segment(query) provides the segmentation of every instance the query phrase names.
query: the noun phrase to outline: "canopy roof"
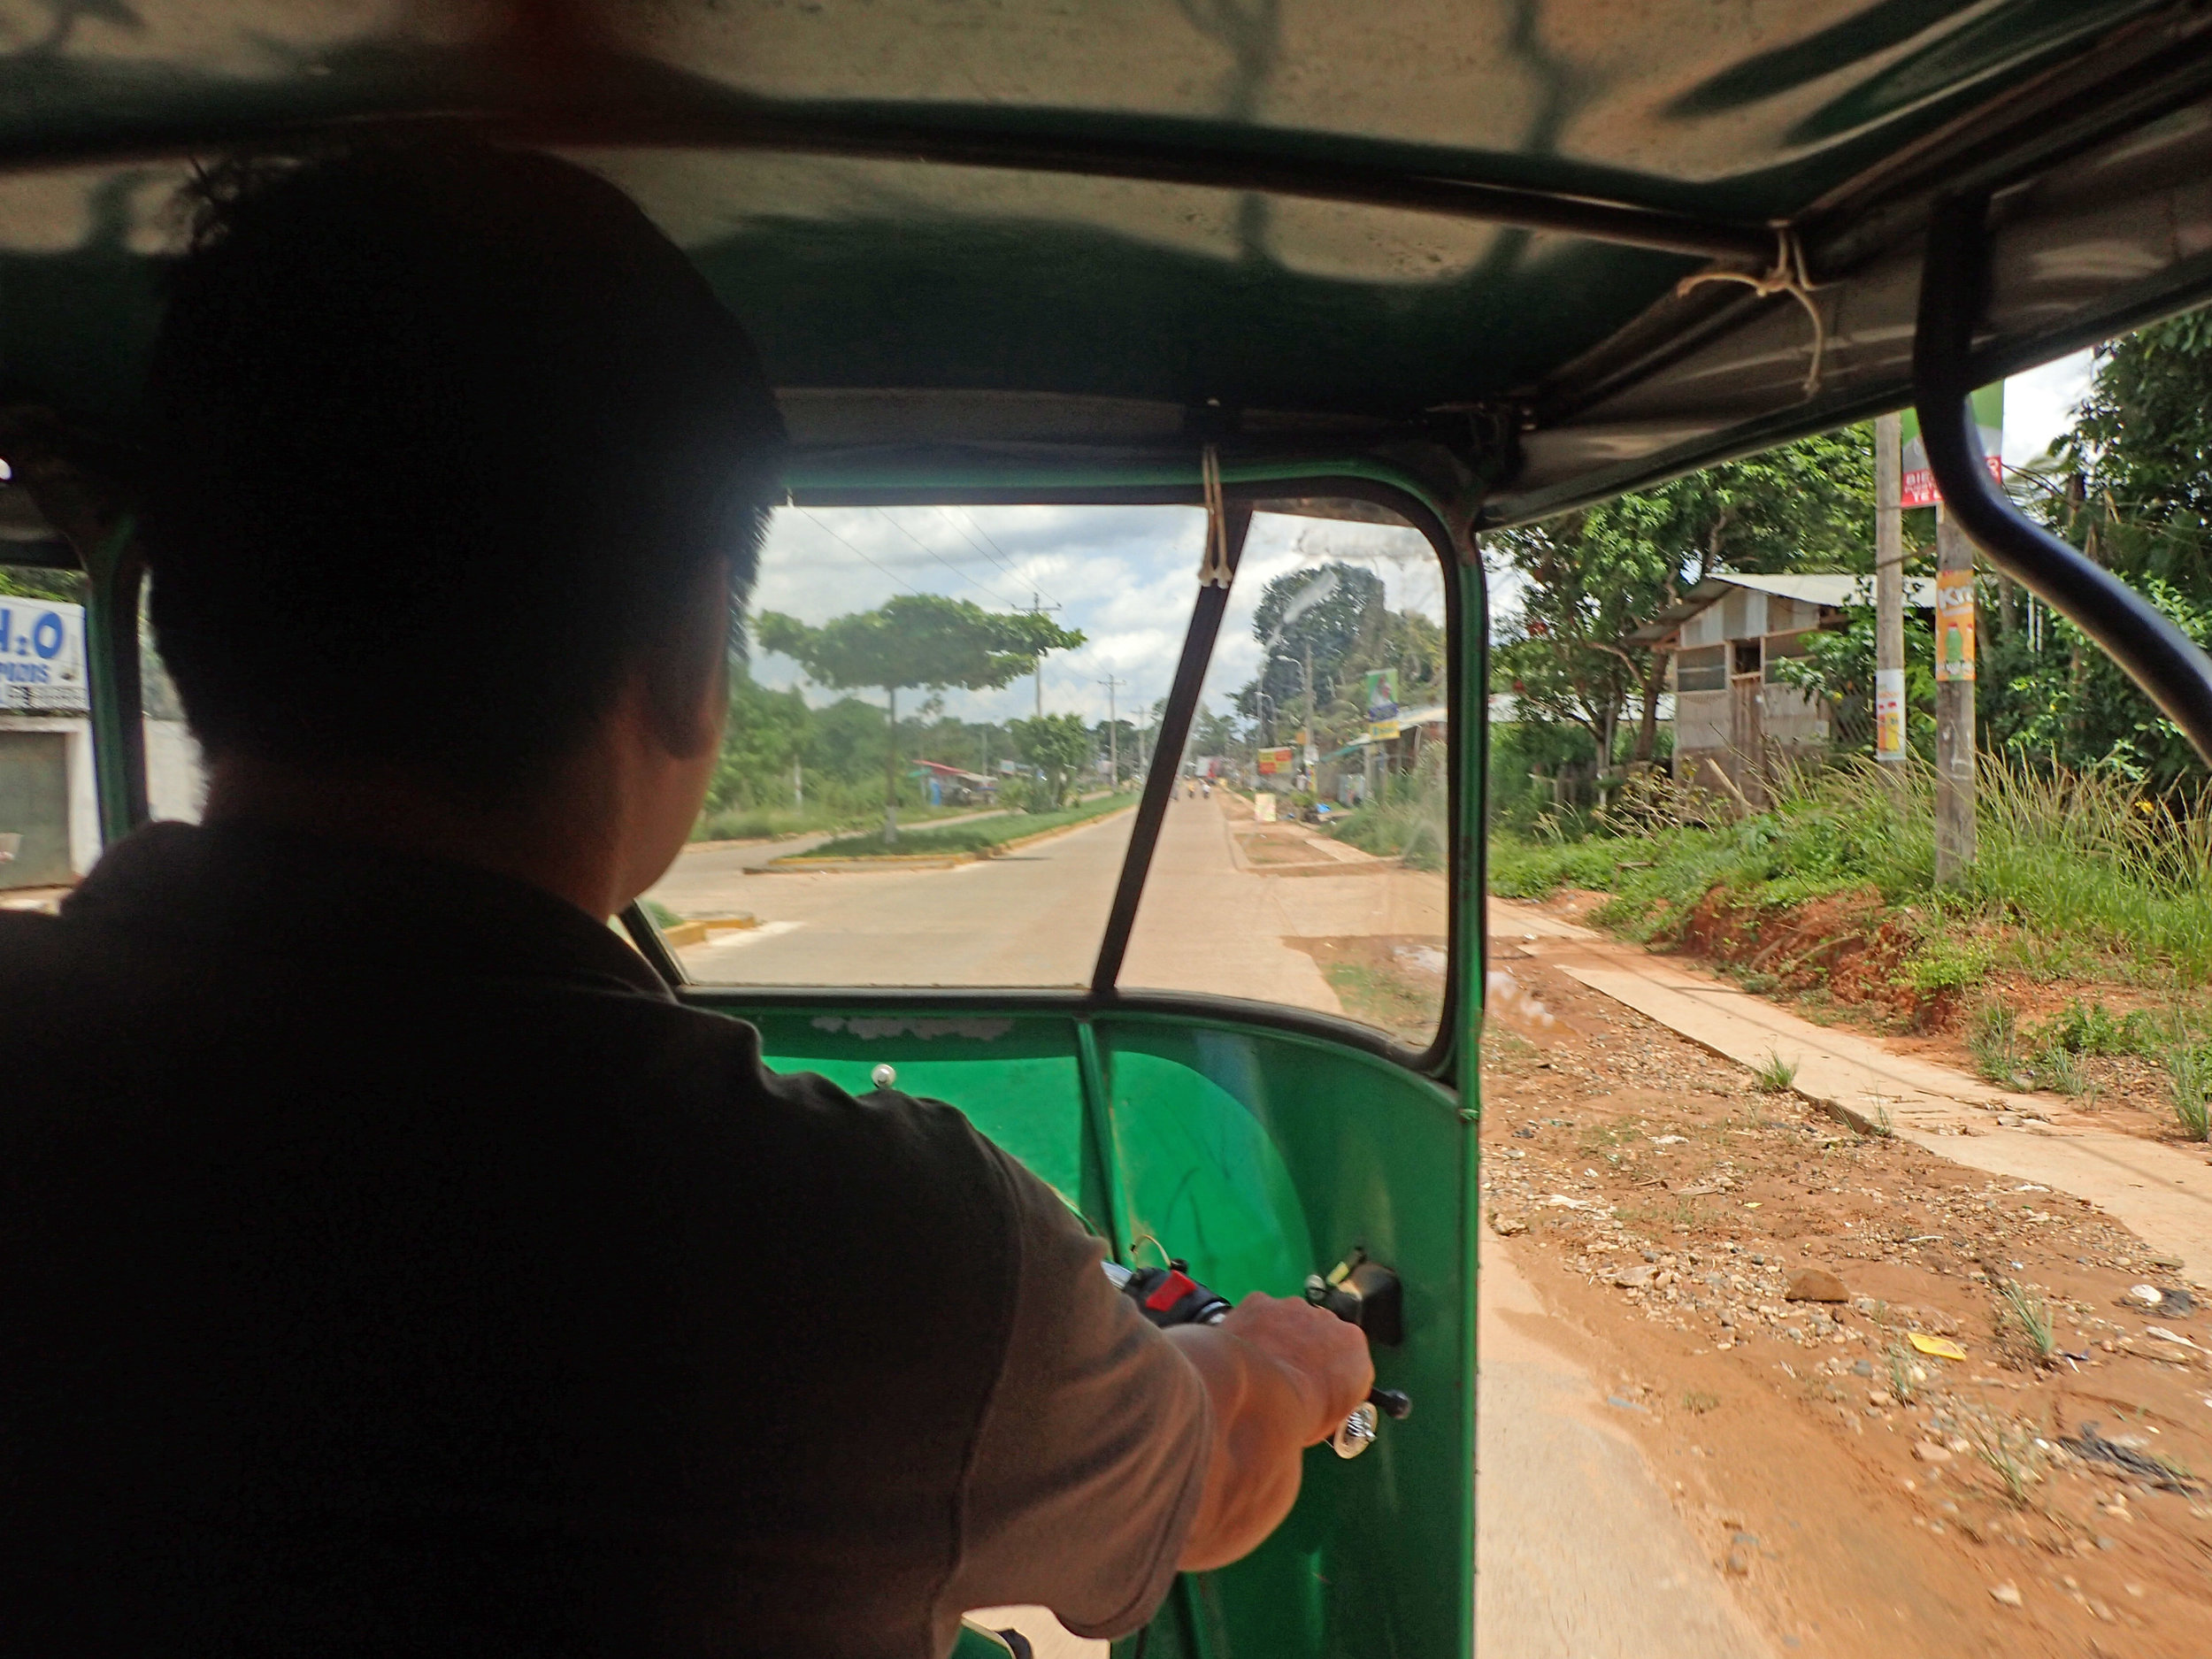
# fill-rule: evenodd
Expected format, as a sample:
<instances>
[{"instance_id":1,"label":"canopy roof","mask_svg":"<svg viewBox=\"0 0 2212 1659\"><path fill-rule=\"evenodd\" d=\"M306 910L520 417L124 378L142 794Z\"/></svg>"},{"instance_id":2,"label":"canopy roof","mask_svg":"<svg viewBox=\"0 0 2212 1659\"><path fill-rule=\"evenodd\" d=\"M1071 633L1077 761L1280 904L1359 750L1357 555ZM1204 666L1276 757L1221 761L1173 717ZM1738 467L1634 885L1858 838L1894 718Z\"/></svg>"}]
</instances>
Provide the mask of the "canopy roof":
<instances>
[{"instance_id":1,"label":"canopy roof","mask_svg":"<svg viewBox=\"0 0 2212 1659\"><path fill-rule=\"evenodd\" d=\"M1691 587L1678 600L1622 637L1624 644L1655 644L1669 641L1685 622L1724 600L1732 591L1751 590L1830 609L1873 606L1876 601L1872 574L1832 573L1756 574L1723 572L1709 575ZM1913 576L1903 579L1903 603L1909 609L1932 609L1935 603L1935 583L1932 578Z\"/></svg>"},{"instance_id":2,"label":"canopy roof","mask_svg":"<svg viewBox=\"0 0 2212 1659\"><path fill-rule=\"evenodd\" d=\"M761 342L800 446L795 483L821 498L925 480L1024 491L1137 481L1194 488L1199 443L1217 441L1231 480L1321 472L1410 480L1458 523L1523 519L1904 401L1922 229L1935 193L1993 187L1996 273L1980 355L1992 378L2212 293L2212 11L2181 0L1413 0L1357 7L1334 0L26 0L0 65L0 402L49 404L96 427L126 414L155 311L154 267L175 233L165 204L192 157L381 122L456 122L569 151L618 180L686 246ZM1695 274L1768 271L1809 276L1804 300Z\"/></svg>"}]
</instances>

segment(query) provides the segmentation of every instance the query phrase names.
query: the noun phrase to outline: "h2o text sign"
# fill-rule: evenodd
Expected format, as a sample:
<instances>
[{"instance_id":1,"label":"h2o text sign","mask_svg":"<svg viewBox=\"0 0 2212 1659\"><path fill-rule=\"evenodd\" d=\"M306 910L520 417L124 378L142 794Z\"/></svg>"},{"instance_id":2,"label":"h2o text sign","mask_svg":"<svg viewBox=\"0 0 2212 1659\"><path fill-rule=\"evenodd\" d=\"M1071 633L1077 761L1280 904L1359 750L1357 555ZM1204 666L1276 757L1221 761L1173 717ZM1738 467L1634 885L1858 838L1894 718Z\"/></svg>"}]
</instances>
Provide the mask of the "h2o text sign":
<instances>
[{"instance_id":1,"label":"h2o text sign","mask_svg":"<svg viewBox=\"0 0 2212 1659\"><path fill-rule=\"evenodd\" d=\"M81 607L51 601L0 596L0 710L82 713L88 708Z\"/></svg>"}]
</instances>

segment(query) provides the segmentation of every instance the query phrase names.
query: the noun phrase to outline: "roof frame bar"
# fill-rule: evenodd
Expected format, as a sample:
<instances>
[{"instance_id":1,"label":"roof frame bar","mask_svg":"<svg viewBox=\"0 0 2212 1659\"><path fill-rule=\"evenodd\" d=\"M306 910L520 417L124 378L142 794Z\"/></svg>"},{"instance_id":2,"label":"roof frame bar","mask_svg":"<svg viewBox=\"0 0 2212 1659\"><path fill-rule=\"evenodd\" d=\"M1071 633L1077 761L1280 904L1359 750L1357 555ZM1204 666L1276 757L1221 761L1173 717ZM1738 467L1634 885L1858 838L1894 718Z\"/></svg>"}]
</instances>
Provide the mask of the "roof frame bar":
<instances>
[{"instance_id":1,"label":"roof frame bar","mask_svg":"<svg viewBox=\"0 0 2212 1659\"><path fill-rule=\"evenodd\" d=\"M1992 480L1969 399L1978 378L1972 342L1988 289L1990 196L1978 192L1942 200L1931 214L1912 358L1916 406L1930 465L1947 511L2001 569L2074 622L2136 682L2208 761L2212 761L2212 659L2142 595L2021 512Z\"/></svg>"}]
</instances>

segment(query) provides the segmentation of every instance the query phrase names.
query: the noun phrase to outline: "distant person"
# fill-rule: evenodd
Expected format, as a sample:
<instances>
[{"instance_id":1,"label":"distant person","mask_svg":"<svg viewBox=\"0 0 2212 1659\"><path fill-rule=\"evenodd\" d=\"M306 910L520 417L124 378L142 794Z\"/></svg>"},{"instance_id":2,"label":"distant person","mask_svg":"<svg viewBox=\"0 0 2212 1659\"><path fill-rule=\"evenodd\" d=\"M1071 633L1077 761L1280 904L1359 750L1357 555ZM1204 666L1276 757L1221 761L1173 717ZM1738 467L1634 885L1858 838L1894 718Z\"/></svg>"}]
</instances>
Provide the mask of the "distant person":
<instances>
[{"instance_id":1,"label":"distant person","mask_svg":"<svg viewBox=\"0 0 2212 1659\"><path fill-rule=\"evenodd\" d=\"M1253 1548L1289 1509L1302 1461L1370 1385L1360 1333L1300 1302L1250 1297L1220 1327L1157 1333L1098 1271L1102 1250L1055 1194L942 1104L767 1072L751 1026L682 1005L606 923L667 868L698 815L723 733L729 643L780 482L781 423L754 347L684 257L606 181L549 157L453 143L216 169L205 180L151 355L139 510L158 639L211 771L204 827L156 824L113 847L56 918L1 913L0 1413L7 1426L0 1605L10 1651L28 1655L939 1655L970 1606L1042 1602L1080 1633L1116 1636L1146 1622L1178 1568L1218 1566Z\"/></svg>"}]
</instances>

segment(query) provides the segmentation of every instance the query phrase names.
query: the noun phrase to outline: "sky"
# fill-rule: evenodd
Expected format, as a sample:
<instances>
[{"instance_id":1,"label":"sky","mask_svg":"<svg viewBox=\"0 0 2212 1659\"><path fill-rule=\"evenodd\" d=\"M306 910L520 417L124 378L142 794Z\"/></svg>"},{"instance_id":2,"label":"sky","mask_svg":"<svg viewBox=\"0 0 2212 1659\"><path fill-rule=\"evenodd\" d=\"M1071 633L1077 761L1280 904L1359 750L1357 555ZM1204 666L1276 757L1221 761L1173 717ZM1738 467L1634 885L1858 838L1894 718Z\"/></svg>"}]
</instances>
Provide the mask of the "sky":
<instances>
[{"instance_id":1,"label":"sky","mask_svg":"<svg viewBox=\"0 0 2212 1659\"><path fill-rule=\"evenodd\" d=\"M815 626L906 592L941 594L1002 611L1037 605L1087 637L1082 648L1047 656L1043 674L1044 709L1103 721L1110 706L1107 678L1118 679L1111 706L1132 722L1168 692L1194 602L1206 518L1197 508L1155 506L866 509L780 509L764 553L752 609L780 611ZM1251 630L1252 614L1270 580L1338 557L1366 567L1384 580L1387 604L1443 618L1441 574L1425 539L1409 528L1256 514L1206 682L1206 703L1218 711L1256 673L1262 648ZM1034 712L1033 680L1025 676L1002 690L944 693L946 712L964 719L1001 721ZM796 662L774 653L756 653L752 672L762 685L798 686L817 707L847 694L806 682ZM922 693L902 695L902 713L915 706ZM882 693L862 688L852 694L879 703Z\"/></svg>"}]
</instances>

